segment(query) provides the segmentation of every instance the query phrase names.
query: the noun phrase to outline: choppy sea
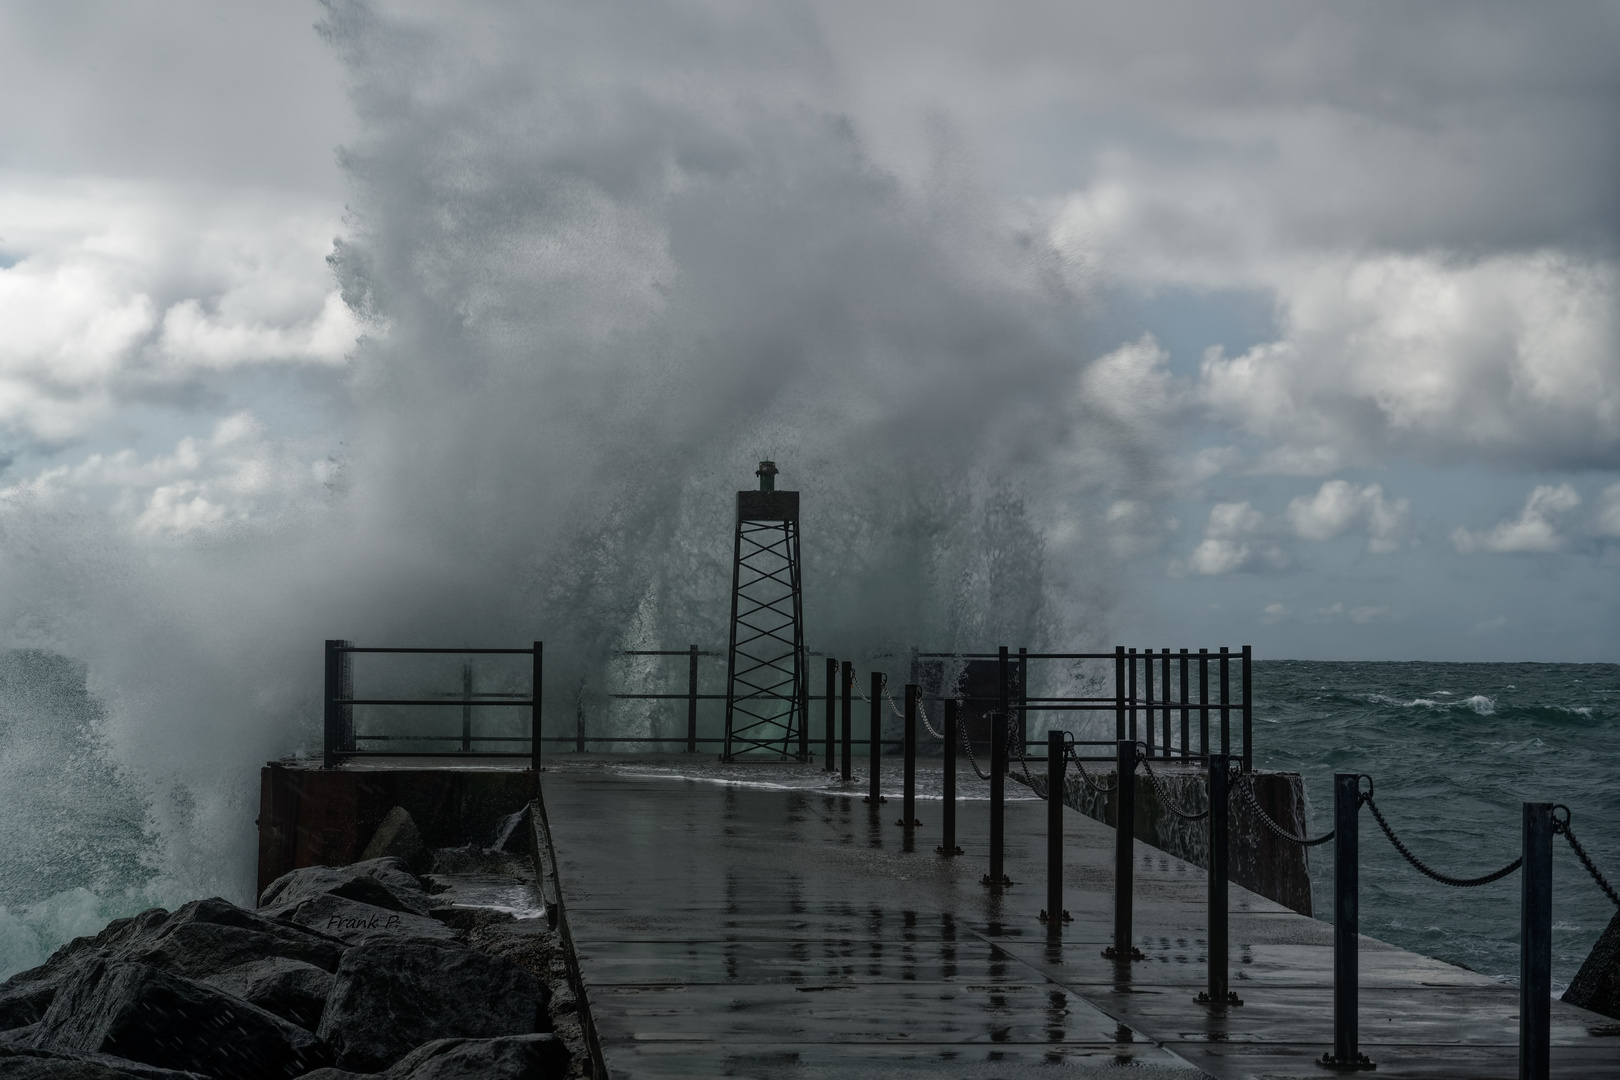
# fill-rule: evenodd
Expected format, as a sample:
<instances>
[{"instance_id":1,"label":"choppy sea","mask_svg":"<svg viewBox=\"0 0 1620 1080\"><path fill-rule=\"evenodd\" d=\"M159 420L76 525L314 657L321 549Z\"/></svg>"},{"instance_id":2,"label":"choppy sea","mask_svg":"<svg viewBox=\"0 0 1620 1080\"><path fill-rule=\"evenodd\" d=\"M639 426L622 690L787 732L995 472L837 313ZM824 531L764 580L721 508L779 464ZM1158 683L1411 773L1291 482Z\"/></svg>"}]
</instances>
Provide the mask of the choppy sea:
<instances>
[{"instance_id":1,"label":"choppy sea","mask_svg":"<svg viewBox=\"0 0 1620 1080\"><path fill-rule=\"evenodd\" d=\"M1436 868L1454 876L1478 876L1518 855L1522 801L1550 801L1568 805L1575 833L1602 869L1620 885L1620 665L1256 662L1256 765L1303 773L1312 809L1312 832L1331 828L1331 783L1334 772L1363 772L1374 778L1379 806L1411 850ZM105 754L99 737L101 710L84 689L84 669L49 653L0 653L0 978L43 961L60 943L155 904L173 906L196 893L164 874L162 835L153 827L149 793ZM1364 809L1361 816L1361 930L1368 935L1514 983L1518 969L1519 877L1472 889L1448 888L1420 875L1401 859ZM1560 839L1554 866L1554 986L1565 987L1615 910ZM1332 916L1331 845L1313 851L1313 886L1318 917ZM247 902L252 883L221 878L214 891Z\"/></svg>"}]
</instances>

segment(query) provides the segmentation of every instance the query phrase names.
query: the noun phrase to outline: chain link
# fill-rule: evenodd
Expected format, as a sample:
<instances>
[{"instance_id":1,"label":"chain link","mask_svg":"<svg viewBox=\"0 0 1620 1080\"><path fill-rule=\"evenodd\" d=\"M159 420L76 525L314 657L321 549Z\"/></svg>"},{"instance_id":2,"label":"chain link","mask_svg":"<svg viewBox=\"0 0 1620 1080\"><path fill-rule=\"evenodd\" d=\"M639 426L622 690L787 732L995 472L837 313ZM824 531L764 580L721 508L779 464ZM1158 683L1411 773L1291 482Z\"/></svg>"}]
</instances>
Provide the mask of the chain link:
<instances>
[{"instance_id":1,"label":"chain link","mask_svg":"<svg viewBox=\"0 0 1620 1080\"><path fill-rule=\"evenodd\" d=\"M1065 753L1074 763L1083 782L1094 791L1104 795L1111 794L1116 791L1118 786L1117 779L1114 785L1106 787L1091 778L1087 772L1075 748L1072 737L1065 743Z\"/></svg>"},{"instance_id":2,"label":"chain link","mask_svg":"<svg viewBox=\"0 0 1620 1080\"><path fill-rule=\"evenodd\" d=\"M1559 804L1553 808L1553 831L1564 835L1579 860L1605 895L1618 906L1620 906L1620 896L1599 871L1593 861L1587 854L1574 835L1570 827L1570 812L1566 805ZM1563 810L1564 815L1561 821L1557 815L1558 810Z\"/></svg>"},{"instance_id":3,"label":"chain link","mask_svg":"<svg viewBox=\"0 0 1620 1080\"><path fill-rule=\"evenodd\" d=\"M1367 805L1380 827L1396 849L1412 866L1425 875L1445 885L1456 887L1475 887L1491 883L1507 876L1520 868L1523 861L1521 856L1500 869L1479 877L1464 879L1443 874L1429 867L1419 860L1395 834L1380 811L1374 800L1369 776L1369 790L1360 794L1359 801Z\"/></svg>"},{"instance_id":4,"label":"chain link","mask_svg":"<svg viewBox=\"0 0 1620 1080\"><path fill-rule=\"evenodd\" d=\"M1254 793L1252 775L1238 772L1233 783L1233 793L1240 793L1252 814L1271 832L1278 837L1304 847L1318 846L1334 838L1336 831L1330 831L1321 837L1309 838L1297 836L1286 830L1271 818L1261 806Z\"/></svg>"},{"instance_id":5,"label":"chain link","mask_svg":"<svg viewBox=\"0 0 1620 1080\"><path fill-rule=\"evenodd\" d=\"M971 741L968 735L966 724L959 724L959 731L960 739L975 773L980 780L987 781L991 780L991 775L981 769L972 750Z\"/></svg>"},{"instance_id":6,"label":"chain link","mask_svg":"<svg viewBox=\"0 0 1620 1080\"><path fill-rule=\"evenodd\" d=\"M916 701L917 710L925 728L932 736L943 741L945 737L942 732L935 730L928 717L921 695L919 694Z\"/></svg>"},{"instance_id":7,"label":"chain link","mask_svg":"<svg viewBox=\"0 0 1620 1080\"><path fill-rule=\"evenodd\" d=\"M1150 780L1157 792L1162 806L1176 816L1184 820L1193 821L1201 820L1209 816L1210 808L1206 807L1205 811L1196 815L1184 812L1173 804L1168 790L1158 776L1153 772L1150 762L1150 755L1139 752L1143 744L1138 743L1139 753L1139 758Z\"/></svg>"}]
</instances>

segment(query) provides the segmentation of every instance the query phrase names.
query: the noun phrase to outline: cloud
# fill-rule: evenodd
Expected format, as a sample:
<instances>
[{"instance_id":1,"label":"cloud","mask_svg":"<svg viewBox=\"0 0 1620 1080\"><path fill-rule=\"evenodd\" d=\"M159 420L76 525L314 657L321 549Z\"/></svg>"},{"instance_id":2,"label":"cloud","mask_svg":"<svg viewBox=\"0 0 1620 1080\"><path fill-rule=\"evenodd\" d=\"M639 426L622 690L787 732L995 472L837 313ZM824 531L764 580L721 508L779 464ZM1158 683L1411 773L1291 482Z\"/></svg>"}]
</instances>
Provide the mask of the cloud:
<instances>
[{"instance_id":1,"label":"cloud","mask_svg":"<svg viewBox=\"0 0 1620 1080\"><path fill-rule=\"evenodd\" d=\"M1464 554L1480 551L1495 553L1549 553L1563 550L1567 542L1566 536L1560 532L1560 523L1581 504L1581 497L1570 484L1538 485L1530 494L1518 517L1501 521L1489 530L1475 532L1459 527L1450 535L1457 552Z\"/></svg>"},{"instance_id":2,"label":"cloud","mask_svg":"<svg viewBox=\"0 0 1620 1080\"><path fill-rule=\"evenodd\" d=\"M1374 483L1358 488L1342 479L1324 482L1314 496L1293 498L1286 511L1286 516L1296 535L1306 540L1321 541L1335 538L1351 531L1362 531L1368 535L1368 552L1387 553L1397 550L1407 529L1410 507L1408 499L1386 501L1381 485Z\"/></svg>"},{"instance_id":3,"label":"cloud","mask_svg":"<svg viewBox=\"0 0 1620 1080\"><path fill-rule=\"evenodd\" d=\"M19 436L49 444L77 438L127 405L178 395L222 373L257 367L329 367L341 364L357 339L360 324L339 298L324 261L337 223L337 209L304 197L192 189L172 184L86 179L72 180L0 171L0 219L7 262L0 271L0 426Z\"/></svg>"},{"instance_id":4,"label":"cloud","mask_svg":"<svg viewBox=\"0 0 1620 1080\"><path fill-rule=\"evenodd\" d=\"M1304 261L1276 283L1282 336L1232 358L1215 349L1200 365L1200 391L1213 414L1274 446L1264 465L1273 472L1319 474L1344 466L1399 457L1442 464L1470 461L1517 467L1620 467L1620 273L1612 262L1550 251L1466 259L1428 255L1384 255Z\"/></svg>"},{"instance_id":5,"label":"cloud","mask_svg":"<svg viewBox=\"0 0 1620 1080\"><path fill-rule=\"evenodd\" d=\"M1200 575L1216 575L1285 565L1286 557L1276 546L1261 539L1257 535L1267 527L1266 517L1247 502L1217 503L1212 507L1203 538L1187 559L1187 568Z\"/></svg>"},{"instance_id":6,"label":"cloud","mask_svg":"<svg viewBox=\"0 0 1620 1080\"><path fill-rule=\"evenodd\" d=\"M91 454L79 463L51 468L0 491L0 502L29 505L35 513L55 507L97 506L121 523L130 535L147 541L183 539L229 527L285 528L291 511L320 502L338 476L338 467L329 458L314 456L310 447L275 441L252 413L240 410L216 423L208 438L182 437L170 453L143 458L131 450Z\"/></svg>"},{"instance_id":7,"label":"cloud","mask_svg":"<svg viewBox=\"0 0 1620 1080\"><path fill-rule=\"evenodd\" d=\"M1620 483L1616 483L1605 489L1598 498L1598 505L1594 520L1594 533L1604 538L1620 538Z\"/></svg>"}]
</instances>

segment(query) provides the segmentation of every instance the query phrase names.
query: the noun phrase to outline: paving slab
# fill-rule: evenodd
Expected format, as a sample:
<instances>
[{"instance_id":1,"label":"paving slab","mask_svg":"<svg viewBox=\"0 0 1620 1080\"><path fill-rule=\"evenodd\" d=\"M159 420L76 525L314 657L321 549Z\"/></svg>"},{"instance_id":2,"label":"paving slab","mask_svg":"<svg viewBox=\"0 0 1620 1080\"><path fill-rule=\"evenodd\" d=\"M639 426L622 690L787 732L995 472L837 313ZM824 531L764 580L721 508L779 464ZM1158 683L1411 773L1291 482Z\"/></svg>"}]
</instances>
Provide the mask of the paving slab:
<instances>
[{"instance_id":1,"label":"paving slab","mask_svg":"<svg viewBox=\"0 0 1620 1080\"><path fill-rule=\"evenodd\" d=\"M622 759L551 759L541 785L566 921L609 1073L616 1078L703 1076L788 1078L926 1075L942 1077L1109 1076L1325 1077L1316 1062L1332 1040L1332 928L1233 885L1229 893L1232 985L1245 1004L1215 1012L1193 1001L1206 976L1204 871L1139 843L1134 861L1137 962L1121 965L1101 955L1112 928L1113 830L1080 814L1065 814L1065 906L1074 918L1054 935L1037 917L1045 902L1045 804L1027 799L1007 803L1009 890L986 889L988 804L959 804L959 858L937 855L941 803L919 801L917 830L898 828L898 799L874 810L861 801L864 781L829 791L810 769L790 765L731 771L727 782L680 778L678 764L642 771ZM1360 962L1362 1049L1377 1062L1379 1077L1516 1077L1518 991L1483 975L1363 937ZM1558 1001L1553 1002L1553 1075L1620 1080L1620 1024Z\"/></svg>"}]
</instances>

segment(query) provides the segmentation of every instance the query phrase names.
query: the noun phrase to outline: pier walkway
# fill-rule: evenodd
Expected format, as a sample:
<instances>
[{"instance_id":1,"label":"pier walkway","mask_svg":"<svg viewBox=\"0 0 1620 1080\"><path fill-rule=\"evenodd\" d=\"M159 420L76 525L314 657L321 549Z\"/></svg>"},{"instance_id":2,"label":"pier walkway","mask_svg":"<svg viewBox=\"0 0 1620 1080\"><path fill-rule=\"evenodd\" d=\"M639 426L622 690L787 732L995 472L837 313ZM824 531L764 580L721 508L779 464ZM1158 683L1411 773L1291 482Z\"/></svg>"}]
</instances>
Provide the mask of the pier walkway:
<instances>
[{"instance_id":1,"label":"pier walkway","mask_svg":"<svg viewBox=\"0 0 1620 1080\"><path fill-rule=\"evenodd\" d=\"M1007 869L1017 885L999 895L985 888L987 803L959 804L960 859L938 857L941 803L921 800L913 851L893 799L875 817L856 789L846 795L770 784L807 773L794 766L759 767L759 786L678 779L663 765L551 758L541 783L566 918L609 1073L617 1080L658 1077L851 1078L920 1074L969 1078L1107 1074L1137 1077L1327 1077L1316 1061L1331 1044L1331 928L1233 885L1231 893L1231 983L1245 1003L1222 1014L1193 1001L1204 982L1205 875L1198 869L1138 843L1135 892L1136 940L1146 959L1119 967L1101 955L1111 932L1113 830L1078 814L1066 813L1065 902L1074 919L1053 942L1036 916L1044 901L1045 805L1032 799L1007 804ZM1361 955L1361 1046L1383 1077L1513 1077L1517 1075L1517 991L1481 975L1364 938ZM1620 1080L1620 1024L1555 1001L1551 1018L1554 1076Z\"/></svg>"}]
</instances>

